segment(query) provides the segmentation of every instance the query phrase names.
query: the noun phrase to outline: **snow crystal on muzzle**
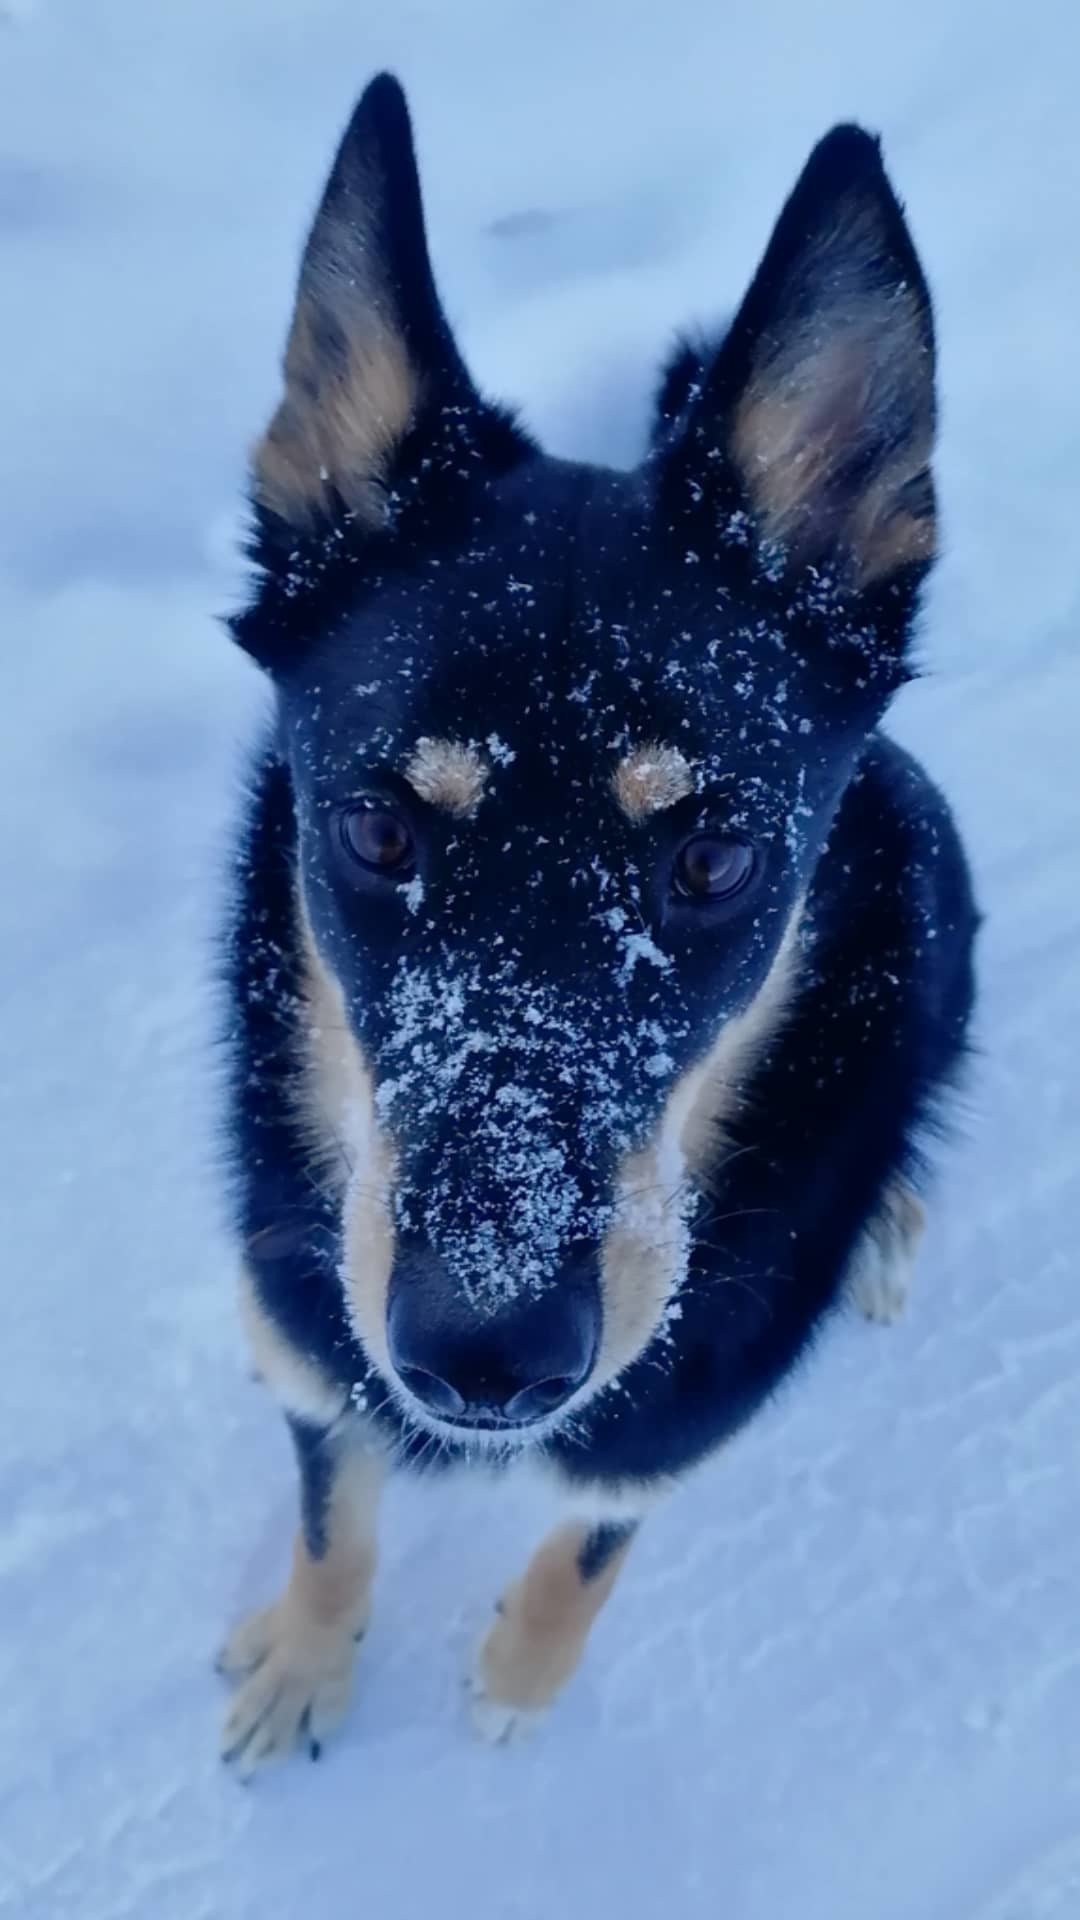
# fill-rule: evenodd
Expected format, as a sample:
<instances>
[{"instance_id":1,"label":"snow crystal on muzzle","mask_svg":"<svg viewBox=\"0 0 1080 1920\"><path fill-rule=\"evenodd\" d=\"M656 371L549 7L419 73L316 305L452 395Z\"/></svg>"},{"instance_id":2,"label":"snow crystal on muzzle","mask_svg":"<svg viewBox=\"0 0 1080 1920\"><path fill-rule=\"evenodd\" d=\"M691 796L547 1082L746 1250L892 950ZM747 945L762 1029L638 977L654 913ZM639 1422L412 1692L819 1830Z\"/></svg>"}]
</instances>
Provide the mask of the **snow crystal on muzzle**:
<instances>
[{"instance_id":1,"label":"snow crystal on muzzle","mask_svg":"<svg viewBox=\"0 0 1080 1920\"><path fill-rule=\"evenodd\" d=\"M641 1062L657 1053L656 1021L606 1024L601 1010L549 984L530 980L513 958L492 969L435 961L419 964L401 959L391 984L389 1036L376 1054L376 1115L393 1140L397 1164L393 1211L399 1233L420 1236L439 1255L470 1302L493 1309L524 1289L538 1290L555 1278L573 1246L597 1250L614 1216L613 1177L619 1160L639 1134L650 1097L634 1084L648 1075Z\"/></svg>"}]
</instances>

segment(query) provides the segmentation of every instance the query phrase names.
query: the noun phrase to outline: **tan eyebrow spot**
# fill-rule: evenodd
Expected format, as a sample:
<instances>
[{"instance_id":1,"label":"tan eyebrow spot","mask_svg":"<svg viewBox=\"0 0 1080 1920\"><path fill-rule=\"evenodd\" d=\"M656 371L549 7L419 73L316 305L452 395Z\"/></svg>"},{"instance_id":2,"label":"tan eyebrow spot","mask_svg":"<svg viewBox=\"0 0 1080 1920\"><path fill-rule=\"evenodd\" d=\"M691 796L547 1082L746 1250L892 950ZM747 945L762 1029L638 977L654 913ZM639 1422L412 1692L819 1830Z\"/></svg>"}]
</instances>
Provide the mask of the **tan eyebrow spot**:
<instances>
[{"instance_id":1,"label":"tan eyebrow spot","mask_svg":"<svg viewBox=\"0 0 1080 1920\"><path fill-rule=\"evenodd\" d=\"M653 813L669 807L695 791L695 781L689 764L679 749L652 742L637 747L619 763L612 776L612 787L618 803L631 822L640 822Z\"/></svg>"},{"instance_id":2,"label":"tan eyebrow spot","mask_svg":"<svg viewBox=\"0 0 1080 1920\"><path fill-rule=\"evenodd\" d=\"M450 740L422 736L404 769L405 778L421 798L459 818L465 818L474 813L482 797L490 771L488 763L475 747Z\"/></svg>"}]
</instances>

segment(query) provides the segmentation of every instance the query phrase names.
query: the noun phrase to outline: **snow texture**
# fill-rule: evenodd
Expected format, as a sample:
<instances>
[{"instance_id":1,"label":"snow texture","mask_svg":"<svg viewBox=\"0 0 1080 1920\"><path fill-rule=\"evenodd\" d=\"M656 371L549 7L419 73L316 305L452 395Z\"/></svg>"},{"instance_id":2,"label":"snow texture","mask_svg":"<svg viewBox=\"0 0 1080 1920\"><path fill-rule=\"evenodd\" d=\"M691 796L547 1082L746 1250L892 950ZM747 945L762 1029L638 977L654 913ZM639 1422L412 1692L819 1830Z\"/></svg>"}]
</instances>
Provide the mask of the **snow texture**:
<instances>
[{"instance_id":1,"label":"snow texture","mask_svg":"<svg viewBox=\"0 0 1080 1920\"><path fill-rule=\"evenodd\" d=\"M4 254L0 556L3 824L0 1063L6 1268L0 1450L0 1913L36 1920L293 1920L300 1912L536 1920L553 1913L759 1920L1075 1920L1080 1910L1080 1527L1076 1524L1080 1401L1077 754L1080 701L1077 18L1067 0L911 0L899 11L852 0L670 0L666 6L474 0L360 8L353 0L6 2L0 9L0 238ZM938 299L944 407L940 468L947 547L923 633L930 678L904 694L894 724L956 797L986 907L979 1065L931 1215L906 1318L887 1332L850 1316L762 1420L649 1522L567 1697L529 1743L492 1753L472 1741L459 1679L495 1594L538 1538L547 1517L538 1491L473 1481L395 1490L354 1715L318 1769L296 1762L242 1792L215 1758L223 1700L209 1660L224 1627L281 1578L295 1503L282 1424L246 1376L217 1182L208 951L239 757L264 696L212 620L237 594L234 543L244 450L269 413L302 226L355 93L379 64L403 73L418 120L436 262L467 353L487 386L525 399L529 420L559 451L628 460L640 440L655 361L673 326L721 314L740 290L810 143L839 116L880 127Z\"/></svg>"}]
</instances>

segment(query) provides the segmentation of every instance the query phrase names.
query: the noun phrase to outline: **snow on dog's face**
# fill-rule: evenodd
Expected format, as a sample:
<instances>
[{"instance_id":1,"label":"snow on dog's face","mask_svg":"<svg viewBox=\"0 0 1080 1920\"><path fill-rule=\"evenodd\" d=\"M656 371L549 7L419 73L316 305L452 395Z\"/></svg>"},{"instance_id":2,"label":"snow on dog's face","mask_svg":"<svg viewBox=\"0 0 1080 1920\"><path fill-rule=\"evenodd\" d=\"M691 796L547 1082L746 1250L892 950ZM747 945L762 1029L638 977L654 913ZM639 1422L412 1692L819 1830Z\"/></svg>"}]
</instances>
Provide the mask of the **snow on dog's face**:
<instances>
[{"instance_id":1,"label":"snow on dog's face","mask_svg":"<svg viewBox=\"0 0 1080 1920\"><path fill-rule=\"evenodd\" d=\"M408 119L397 86L383 78L366 93L342 146L305 255L286 363L286 394L255 459L259 594L236 635L274 674L299 823L299 876L325 1125L344 1145L343 1279L358 1341L411 1413L443 1433L541 1434L671 1335L700 1186L722 1151L722 1119L779 1022L797 959L798 921L840 795L903 668L903 650L932 545L933 352L928 298L901 216L868 136L839 128L812 155L735 322L714 352L684 350L665 379L657 443L640 470L626 475L550 460L470 383L431 283Z\"/></svg>"}]
</instances>

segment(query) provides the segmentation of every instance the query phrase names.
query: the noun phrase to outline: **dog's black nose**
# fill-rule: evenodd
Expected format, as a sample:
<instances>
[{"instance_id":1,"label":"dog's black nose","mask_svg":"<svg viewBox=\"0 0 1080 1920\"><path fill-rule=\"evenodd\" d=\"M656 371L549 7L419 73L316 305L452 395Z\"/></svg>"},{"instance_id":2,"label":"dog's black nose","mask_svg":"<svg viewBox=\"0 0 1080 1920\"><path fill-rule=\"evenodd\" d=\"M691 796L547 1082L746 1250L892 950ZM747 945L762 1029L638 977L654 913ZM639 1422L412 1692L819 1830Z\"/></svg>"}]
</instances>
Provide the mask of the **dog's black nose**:
<instances>
[{"instance_id":1,"label":"dog's black nose","mask_svg":"<svg viewBox=\"0 0 1080 1920\"><path fill-rule=\"evenodd\" d=\"M557 1410L584 1384L592 1368L600 1339L600 1293L592 1261L575 1260L538 1292L529 1292L483 1312L471 1305L436 1258L426 1253L399 1258L391 1282L386 1325L391 1361L404 1386L431 1412L447 1422L525 1425Z\"/></svg>"}]
</instances>

